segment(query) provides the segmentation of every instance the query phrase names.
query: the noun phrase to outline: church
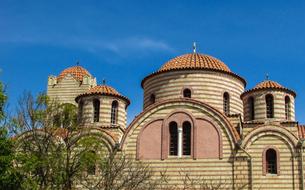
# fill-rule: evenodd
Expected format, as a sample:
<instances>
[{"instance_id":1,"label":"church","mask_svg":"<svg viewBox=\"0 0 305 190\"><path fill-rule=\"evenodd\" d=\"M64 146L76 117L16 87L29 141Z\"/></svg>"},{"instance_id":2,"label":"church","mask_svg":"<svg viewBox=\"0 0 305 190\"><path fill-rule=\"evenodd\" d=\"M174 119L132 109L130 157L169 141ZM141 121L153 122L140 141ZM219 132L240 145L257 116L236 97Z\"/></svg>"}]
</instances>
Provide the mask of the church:
<instances>
[{"instance_id":1,"label":"church","mask_svg":"<svg viewBox=\"0 0 305 190\"><path fill-rule=\"evenodd\" d=\"M141 83L143 90L143 109L127 127L127 109L131 101L113 87L104 84L98 85L95 78L84 68L78 65L66 69L56 76L48 76L47 95L53 99L57 99L60 103L70 103L76 105L79 111L79 119L81 126L90 127L96 131L104 141L105 146L110 150L118 146L124 154L132 155L133 159L149 164L157 176L164 171L169 177L169 184L178 185L182 183L180 173L186 173L190 176L197 176L212 180L223 180L232 189L239 189L240 185L246 184L245 189L282 189L304 189L304 165L303 161L305 126L299 125L295 118L295 104L296 92L274 81L266 79L246 91L246 80L231 70L227 65L217 58L194 51L174 58L165 63L156 71L144 78Z\"/></svg>"}]
</instances>

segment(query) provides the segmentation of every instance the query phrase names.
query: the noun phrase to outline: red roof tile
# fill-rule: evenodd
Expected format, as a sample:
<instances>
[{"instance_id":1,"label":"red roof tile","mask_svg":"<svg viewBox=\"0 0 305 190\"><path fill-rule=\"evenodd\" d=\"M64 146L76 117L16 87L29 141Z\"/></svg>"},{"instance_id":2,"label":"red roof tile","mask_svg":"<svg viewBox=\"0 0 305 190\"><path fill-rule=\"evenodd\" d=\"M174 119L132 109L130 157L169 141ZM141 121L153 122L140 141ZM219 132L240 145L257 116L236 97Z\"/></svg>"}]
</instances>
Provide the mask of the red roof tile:
<instances>
[{"instance_id":1,"label":"red roof tile","mask_svg":"<svg viewBox=\"0 0 305 190\"><path fill-rule=\"evenodd\" d=\"M57 78L57 80L61 80L65 77L70 74L71 75L77 80L80 81L82 81L84 76L87 76L92 77L92 76L87 70L80 66L73 66L75 67L70 67L62 71Z\"/></svg>"}]
</instances>

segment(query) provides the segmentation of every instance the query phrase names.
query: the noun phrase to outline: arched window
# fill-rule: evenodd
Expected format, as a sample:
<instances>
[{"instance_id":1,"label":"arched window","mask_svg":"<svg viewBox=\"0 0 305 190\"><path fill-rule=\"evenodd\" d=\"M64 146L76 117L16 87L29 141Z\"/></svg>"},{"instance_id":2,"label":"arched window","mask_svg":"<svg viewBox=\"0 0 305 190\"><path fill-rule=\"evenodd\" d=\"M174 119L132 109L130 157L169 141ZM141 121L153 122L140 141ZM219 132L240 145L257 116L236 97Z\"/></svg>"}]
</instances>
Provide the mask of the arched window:
<instances>
[{"instance_id":1,"label":"arched window","mask_svg":"<svg viewBox=\"0 0 305 190\"><path fill-rule=\"evenodd\" d=\"M169 154L172 155L173 155L177 156L178 154L178 127L176 122L170 122L169 127Z\"/></svg>"},{"instance_id":2,"label":"arched window","mask_svg":"<svg viewBox=\"0 0 305 190\"><path fill-rule=\"evenodd\" d=\"M87 165L87 174L90 175L95 175L96 173L96 155L95 151L89 151L87 155L85 156L87 157L86 160L88 162Z\"/></svg>"},{"instance_id":3,"label":"arched window","mask_svg":"<svg viewBox=\"0 0 305 190\"><path fill-rule=\"evenodd\" d=\"M291 117L291 108L290 101L291 103L289 96L286 96L285 99L285 114L286 120L290 120L291 119L290 115Z\"/></svg>"},{"instance_id":4,"label":"arched window","mask_svg":"<svg viewBox=\"0 0 305 190\"><path fill-rule=\"evenodd\" d=\"M93 117L93 121L95 122L99 122L100 108L100 101L98 99L94 99L93 102L93 110L94 108Z\"/></svg>"},{"instance_id":5,"label":"arched window","mask_svg":"<svg viewBox=\"0 0 305 190\"><path fill-rule=\"evenodd\" d=\"M116 100L112 102L111 113L111 124L115 125L116 123L117 125L118 115L118 103Z\"/></svg>"},{"instance_id":6,"label":"arched window","mask_svg":"<svg viewBox=\"0 0 305 190\"><path fill-rule=\"evenodd\" d=\"M254 120L255 118L255 104L254 99L255 98L251 97L248 99L248 103L249 115L249 120Z\"/></svg>"},{"instance_id":7,"label":"arched window","mask_svg":"<svg viewBox=\"0 0 305 190\"><path fill-rule=\"evenodd\" d=\"M227 93L226 91L223 95L223 108L225 115L229 115L230 113L230 99L228 91Z\"/></svg>"},{"instance_id":8,"label":"arched window","mask_svg":"<svg viewBox=\"0 0 305 190\"><path fill-rule=\"evenodd\" d=\"M155 102L156 97L154 96L156 95L152 94L150 96L150 101L149 99L150 103L150 104L154 104Z\"/></svg>"},{"instance_id":9,"label":"arched window","mask_svg":"<svg viewBox=\"0 0 305 190\"><path fill-rule=\"evenodd\" d=\"M266 95L265 100L266 98L266 117L269 118L273 118L274 116L274 100L272 95L271 94L267 94L269 95Z\"/></svg>"},{"instance_id":10,"label":"arched window","mask_svg":"<svg viewBox=\"0 0 305 190\"><path fill-rule=\"evenodd\" d=\"M187 121L183 123L183 139L182 143L183 147L182 146L183 155L191 155L191 124Z\"/></svg>"},{"instance_id":11,"label":"arched window","mask_svg":"<svg viewBox=\"0 0 305 190\"><path fill-rule=\"evenodd\" d=\"M83 100L80 100L78 107L78 118L79 122L82 122L83 116L83 104L84 106Z\"/></svg>"},{"instance_id":12,"label":"arched window","mask_svg":"<svg viewBox=\"0 0 305 190\"><path fill-rule=\"evenodd\" d=\"M191 98L191 90L187 88L183 90L183 97L186 98Z\"/></svg>"},{"instance_id":13,"label":"arched window","mask_svg":"<svg viewBox=\"0 0 305 190\"><path fill-rule=\"evenodd\" d=\"M277 156L278 156L275 150L271 148L267 150L265 154L266 154L265 157L265 162L266 160L265 165L266 163L265 169L266 174L276 174L278 173L277 170L278 165L277 160Z\"/></svg>"}]
</instances>

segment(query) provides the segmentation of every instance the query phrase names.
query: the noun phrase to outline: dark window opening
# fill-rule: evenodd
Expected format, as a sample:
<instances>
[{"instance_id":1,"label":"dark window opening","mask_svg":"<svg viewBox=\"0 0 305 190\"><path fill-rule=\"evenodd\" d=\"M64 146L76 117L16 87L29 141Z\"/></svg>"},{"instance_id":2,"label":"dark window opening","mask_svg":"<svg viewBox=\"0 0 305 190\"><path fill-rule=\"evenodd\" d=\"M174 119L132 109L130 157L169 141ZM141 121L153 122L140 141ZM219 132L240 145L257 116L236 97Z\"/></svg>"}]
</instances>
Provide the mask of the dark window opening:
<instances>
[{"instance_id":1,"label":"dark window opening","mask_svg":"<svg viewBox=\"0 0 305 190\"><path fill-rule=\"evenodd\" d=\"M249 116L250 121L251 120L254 120L255 118L255 105L254 98L252 97L250 97L248 101L249 113L250 118Z\"/></svg>"},{"instance_id":2,"label":"dark window opening","mask_svg":"<svg viewBox=\"0 0 305 190\"><path fill-rule=\"evenodd\" d=\"M285 99L285 114L286 120L290 120L291 118L291 109L290 100L289 96L286 96Z\"/></svg>"},{"instance_id":3,"label":"dark window opening","mask_svg":"<svg viewBox=\"0 0 305 190\"><path fill-rule=\"evenodd\" d=\"M183 90L183 97L186 98L191 98L191 90L187 88Z\"/></svg>"},{"instance_id":4,"label":"dark window opening","mask_svg":"<svg viewBox=\"0 0 305 190\"><path fill-rule=\"evenodd\" d=\"M169 154L172 155L176 155L177 157L178 153L178 127L176 122L171 122L169 125L169 137L170 135L169 142L169 151L170 149Z\"/></svg>"},{"instance_id":5,"label":"dark window opening","mask_svg":"<svg viewBox=\"0 0 305 190\"><path fill-rule=\"evenodd\" d=\"M273 96L270 94L266 96L266 117L269 118L274 118L274 103Z\"/></svg>"},{"instance_id":6,"label":"dark window opening","mask_svg":"<svg viewBox=\"0 0 305 190\"><path fill-rule=\"evenodd\" d=\"M183 155L191 155L191 124L188 122L184 122L183 125Z\"/></svg>"},{"instance_id":7,"label":"dark window opening","mask_svg":"<svg viewBox=\"0 0 305 190\"><path fill-rule=\"evenodd\" d=\"M269 174L277 174L277 158L276 151L273 149L268 149L266 152L266 173Z\"/></svg>"},{"instance_id":8,"label":"dark window opening","mask_svg":"<svg viewBox=\"0 0 305 190\"><path fill-rule=\"evenodd\" d=\"M93 114L94 122L99 122L100 108L100 101L98 99L94 99L93 102L93 106L94 110Z\"/></svg>"},{"instance_id":9,"label":"dark window opening","mask_svg":"<svg viewBox=\"0 0 305 190\"><path fill-rule=\"evenodd\" d=\"M229 115L230 113L230 100L229 93L225 92L223 95L223 107L225 115Z\"/></svg>"},{"instance_id":10,"label":"dark window opening","mask_svg":"<svg viewBox=\"0 0 305 190\"><path fill-rule=\"evenodd\" d=\"M150 99L150 104L154 104L156 99L156 98L154 94L151 94Z\"/></svg>"},{"instance_id":11,"label":"dark window opening","mask_svg":"<svg viewBox=\"0 0 305 190\"><path fill-rule=\"evenodd\" d=\"M113 101L112 103L111 114L111 124L115 125L116 123L117 125L118 115L118 103L117 101Z\"/></svg>"}]
</instances>

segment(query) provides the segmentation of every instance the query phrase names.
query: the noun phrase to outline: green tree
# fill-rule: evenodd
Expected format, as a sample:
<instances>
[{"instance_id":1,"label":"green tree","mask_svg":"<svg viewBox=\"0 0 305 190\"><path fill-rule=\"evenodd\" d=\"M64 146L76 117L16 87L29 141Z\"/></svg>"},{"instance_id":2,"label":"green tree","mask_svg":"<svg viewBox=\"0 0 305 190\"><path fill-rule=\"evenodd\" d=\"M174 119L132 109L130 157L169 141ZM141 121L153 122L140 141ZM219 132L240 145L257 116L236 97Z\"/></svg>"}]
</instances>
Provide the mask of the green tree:
<instances>
[{"instance_id":1,"label":"green tree","mask_svg":"<svg viewBox=\"0 0 305 190\"><path fill-rule=\"evenodd\" d=\"M7 99L7 97L4 92L3 85L0 81L0 136L0 189L20 189L21 187L22 176L14 167L15 154L14 149L14 145L13 141L8 135L8 131L5 127L5 125L4 121L6 118L4 111L4 107Z\"/></svg>"}]
</instances>

